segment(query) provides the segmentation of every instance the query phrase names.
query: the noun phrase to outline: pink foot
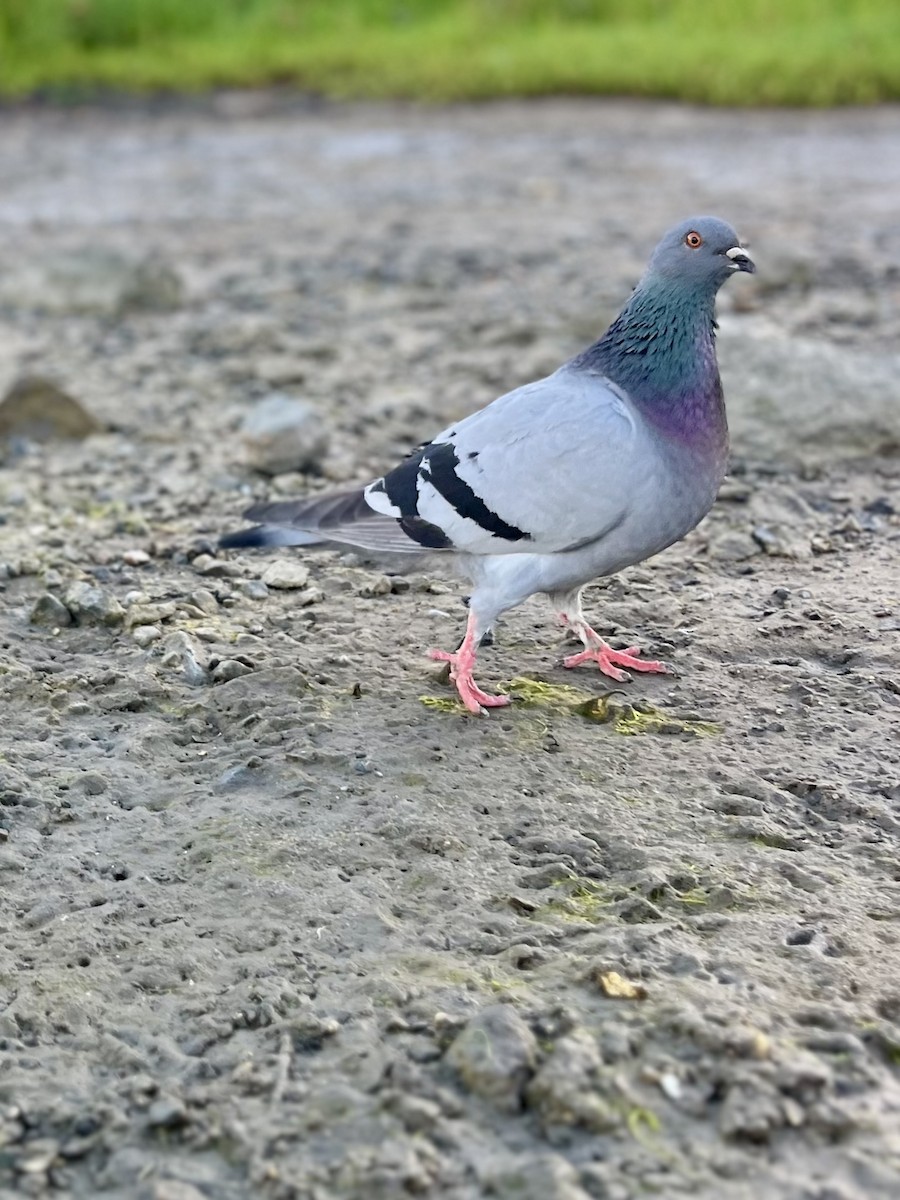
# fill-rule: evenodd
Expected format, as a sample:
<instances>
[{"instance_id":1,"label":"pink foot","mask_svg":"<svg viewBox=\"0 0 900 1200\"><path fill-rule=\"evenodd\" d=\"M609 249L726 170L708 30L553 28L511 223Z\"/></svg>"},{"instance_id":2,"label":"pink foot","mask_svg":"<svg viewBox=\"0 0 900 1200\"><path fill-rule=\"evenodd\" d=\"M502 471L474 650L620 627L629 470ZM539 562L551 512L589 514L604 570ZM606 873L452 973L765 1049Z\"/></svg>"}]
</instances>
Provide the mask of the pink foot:
<instances>
[{"instance_id":1,"label":"pink foot","mask_svg":"<svg viewBox=\"0 0 900 1200\"><path fill-rule=\"evenodd\" d=\"M511 697L506 695L490 695L478 688L473 679L473 671L475 656L466 646L467 638L456 654L439 650L432 650L428 653L432 659L450 663L450 679L455 685L460 698L468 711L474 714L481 714L485 708L508 706L511 702Z\"/></svg>"},{"instance_id":2,"label":"pink foot","mask_svg":"<svg viewBox=\"0 0 900 1200\"><path fill-rule=\"evenodd\" d=\"M591 648L569 656L563 660L565 668L573 668L588 662L596 662L602 672L618 682L626 682L629 678L625 671L617 669L623 667L640 672L653 673L669 673L667 667L663 662L655 660L644 660L637 657L642 652L635 645L622 651L617 651L602 642L598 648Z\"/></svg>"}]
</instances>

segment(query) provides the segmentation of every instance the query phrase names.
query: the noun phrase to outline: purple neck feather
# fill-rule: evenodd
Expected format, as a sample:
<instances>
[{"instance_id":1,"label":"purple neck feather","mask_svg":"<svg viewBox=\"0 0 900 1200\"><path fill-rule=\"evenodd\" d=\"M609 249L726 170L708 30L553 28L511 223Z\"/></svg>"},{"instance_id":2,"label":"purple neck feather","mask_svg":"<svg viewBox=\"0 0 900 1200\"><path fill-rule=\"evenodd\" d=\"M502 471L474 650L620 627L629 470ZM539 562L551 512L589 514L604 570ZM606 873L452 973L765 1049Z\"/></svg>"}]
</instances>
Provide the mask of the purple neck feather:
<instances>
[{"instance_id":1,"label":"purple neck feather","mask_svg":"<svg viewBox=\"0 0 900 1200\"><path fill-rule=\"evenodd\" d=\"M631 299L604 335L571 363L575 367L602 373L626 390L643 415L667 438L709 450L716 448L723 452L727 443L727 426L715 348L714 292L699 295L667 279L650 277L642 280Z\"/></svg>"}]
</instances>

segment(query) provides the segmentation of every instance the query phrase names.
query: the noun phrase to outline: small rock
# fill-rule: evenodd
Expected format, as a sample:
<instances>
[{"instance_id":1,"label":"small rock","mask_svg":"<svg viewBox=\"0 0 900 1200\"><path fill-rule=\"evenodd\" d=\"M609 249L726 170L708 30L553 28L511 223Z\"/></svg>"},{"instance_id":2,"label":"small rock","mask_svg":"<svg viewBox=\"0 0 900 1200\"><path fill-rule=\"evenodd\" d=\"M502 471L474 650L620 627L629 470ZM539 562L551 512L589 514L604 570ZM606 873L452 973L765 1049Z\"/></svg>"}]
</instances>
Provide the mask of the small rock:
<instances>
[{"instance_id":1,"label":"small rock","mask_svg":"<svg viewBox=\"0 0 900 1200\"><path fill-rule=\"evenodd\" d=\"M140 648L144 649L159 639L162 635L161 629L155 625L139 625L134 630L132 635L133 639Z\"/></svg>"},{"instance_id":2,"label":"small rock","mask_svg":"<svg viewBox=\"0 0 900 1200\"><path fill-rule=\"evenodd\" d=\"M47 1172L59 1153L59 1143L51 1139L40 1139L26 1144L23 1157L18 1164L19 1171L26 1175L41 1174Z\"/></svg>"},{"instance_id":3,"label":"small rock","mask_svg":"<svg viewBox=\"0 0 900 1200\"><path fill-rule=\"evenodd\" d=\"M324 593L319 587L307 587L298 593L294 599L296 604L300 607L308 607L314 604L322 602L325 598Z\"/></svg>"},{"instance_id":4,"label":"small rock","mask_svg":"<svg viewBox=\"0 0 900 1200\"><path fill-rule=\"evenodd\" d=\"M516 1162L492 1171L484 1181L490 1189L490 1194L501 1200L590 1200L588 1193L580 1186L576 1170L559 1155L549 1153Z\"/></svg>"},{"instance_id":5,"label":"small rock","mask_svg":"<svg viewBox=\"0 0 900 1200\"><path fill-rule=\"evenodd\" d=\"M161 1180L153 1183L149 1191L141 1194L141 1200L209 1200L208 1194L201 1191L188 1182L174 1180Z\"/></svg>"},{"instance_id":6,"label":"small rock","mask_svg":"<svg viewBox=\"0 0 900 1200\"><path fill-rule=\"evenodd\" d=\"M122 622L125 616L125 610L115 597L97 587L82 581L76 581L70 585L64 596L64 603L71 613L80 623L113 626Z\"/></svg>"},{"instance_id":7,"label":"small rock","mask_svg":"<svg viewBox=\"0 0 900 1200\"><path fill-rule=\"evenodd\" d=\"M240 585L240 589L244 595L253 600L262 600L268 597L269 593L269 589L265 583L261 580L245 580Z\"/></svg>"},{"instance_id":8,"label":"small rock","mask_svg":"<svg viewBox=\"0 0 900 1200\"><path fill-rule=\"evenodd\" d=\"M208 589L202 588L192 592L189 598L191 603L195 605L202 612L208 615L217 615L219 610L219 605L215 596Z\"/></svg>"},{"instance_id":9,"label":"small rock","mask_svg":"<svg viewBox=\"0 0 900 1200\"><path fill-rule=\"evenodd\" d=\"M719 561L744 561L760 554L761 547L752 537L747 534L731 530L710 537L708 553L710 558Z\"/></svg>"},{"instance_id":10,"label":"small rock","mask_svg":"<svg viewBox=\"0 0 900 1200\"><path fill-rule=\"evenodd\" d=\"M269 588L282 589L301 589L305 587L309 579L309 568L301 563L291 560L279 559L274 561L267 567L262 576L262 580Z\"/></svg>"},{"instance_id":11,"label":"small rock","mask_svg":"<svg viewBox=\"0 0 900 1200\"><path fill-rule=\"evenodd\" d=\"M151 560L151 556L145 551L140 549L132 549L124 552L122 556L123 562L127 565L135 567L147 565Z\"/></svg>"},{"instance_id":12,"label":"small rock","mask_svg":"<svg viewBox=\"0 0 900 1200\"><path fill-rule=\"evenodd\" d=\"M55 627L65 627L72 623L72 615L67 607L52 593L46 592L37 599L29 617L31 624Z\"/></svg>"},{"instance_id":13,"label":"small rock","mask_svg":"<svg viewBox=\"0 0 900 1200\"><path fill-rule=\"evenodd\" d=\"M504 1111L515 1112L521 1108L523 1088L533 1071L537 1050L537 1042L532 1032L515 1010L506 1005L493 1005L482 1010L471 1019L450 1046L446 1054L446 1061L458 1071L463 1081L470 1090L489 1100Z\"/></svg>"},{"instance_id":14,"label":"small rock","mask_svg":"<svg viewBox=\"0 0 900 1200\"><path fill-rule=\"evenodd\" d=\"M225 682L238 678L251 672L253 668L238 660L230 659L220 661L211 674L213 681L218 683Z\"/></svg>"},{"instance_id":15,"label":"small rock","mask_svg":"<svg viewBox=\"0 0 900 1200\"><path fill-rule=\"evenodd\" d=\"M181 277L173 266L155 257L148 257L130 268L123 281L117 304L119 313L136 312L167 312L178 308L183 301L184 287Z\"/></svg>"},{"instance_id":16,"label":"small rock","mask_svg":"<svg viewBox=\"0 0 900 1200\"><path fill-rule=\"evenodd\" d=\"M177 607L175 601L165 601L157 603L135 603L129 606L126 612L125 621L126 628L131 629L137 626L148 625L155 625L176 616Z\"/></svg>"},{"instance_id":17,"label":"small rock","mask_svg":"<svg viewBox=\"0 0 900 1200\"><path fill-rule=\"evenodd\" d=\"M87 771L80 776L78 780L78 784L86 795L97 795L102 794L108 790L109 783L106 777L98 771Z\"/></svg>"},{"instance_id":18,"label":"small rock","mask_svg":"<svg viewBox=\"0 0 900 1200\"><path fill-rule=\"evenodd\" d=\"M102 427L84 408L80 403L50 380L40 376L23 376L14 382L0 402L0 437L23 437L38 441L46 441L55 438L81 439L99 431Z\"/></svg>"},{"instance_id":19,"label":"small rock","mask_svg":"<svg viewBox=\"0 0 900 1200\"><path fill-rule=\"evenodd\" d=\"M147 1114L148 1124L151 1128L162 1128L169 1129L178 1127L186 1122L187 1116L185 1105L177 1098L162 1096L151 1104Z\"/></svg>"},{"instance_id":20,"label":"small rock","mask_svg":"<svg viewBox=\"0 0 900 1200\"><path fill-rule=\"evenodd\" d=\"M239 564L218 559L208 554L202 553L193 558L192 565L195 571L203 576L211 577L234 578L242 573Z\"/></svg>"},{"instance_id":21,"label":"small rock","mask_svg":"<svg viewBox=\"0 0 900 1200\"><path fill-rule=\"evenodd\" d=\"M166 638L163 648L162 662L165 667L180 667L188 684L195 686L200 686L208 682L208 674L202 665L198 662L196 650L189 636L183 631L176 631Z\"/></svg>"},{"instance_id":22,"label":"small rock","mask_svg":"<svg viewBox=\"0 0 900 1200\"><path fill-rule=\"evenodd\" d=\"M358 593L362 598L372 598L378 596L390 595L393 589L391 579L383 575L368 581L361 586Z\"/></svg>"},{"instance_id":23,"label":"small rock","mask_svg":"<svg viewBox=\"0 0 900 1200\"><path fill-rule=\"evenodd\" d=\"M545 1125L577 1125L596 1133L606 1132L618 1126L618 1118L592 1087L591 1076L601 1067L601 1057L595 1040L587 1030L577 1028L559 1040L527 1088L528 1105L539 1112Z\"/></svg>"},{"instance_id":24,"label":"small rock","mask_svg":"<svg viewBox=\"0 0 900 1200\"><path fill-rule=\"evenodd\" d=\"M258 404L244 419L241 431L248 462L256 469L267 474L274 475L293 470L318 469L329 448L330 436L321 415L312 404L284 393L273 393Z\"/></svg>"}]
</instances>

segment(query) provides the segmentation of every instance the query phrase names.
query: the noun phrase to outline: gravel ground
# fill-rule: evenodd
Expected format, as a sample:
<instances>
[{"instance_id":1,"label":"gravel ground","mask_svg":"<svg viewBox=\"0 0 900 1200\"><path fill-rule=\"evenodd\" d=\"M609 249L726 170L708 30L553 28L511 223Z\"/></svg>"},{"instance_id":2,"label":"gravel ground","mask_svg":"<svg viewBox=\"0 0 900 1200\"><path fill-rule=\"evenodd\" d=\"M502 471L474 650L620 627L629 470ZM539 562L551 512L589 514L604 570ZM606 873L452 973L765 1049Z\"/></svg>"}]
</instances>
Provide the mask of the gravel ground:
<instances>
[{"instance_id":1,"label":"gravel ground","mask_svg":"<svg viewBox=\"0 0 900 1200\"><path fill-rule=\"evenodd\" d=\"M6 110L0 140L0 390L29 377L9 415L0 492L0 684L7 735L0 765L0 1195L159 1200L390 1200L409 1195L453 1200L866 1199L900 1195L900 877L896 844L900 830L900 475L896 349L900 335L900 124L897 111L737 114L644 104L569 102L444 109L314 107L275 94L121 110ZM704 209L730 219L752 243L760 274L731 282L721 301L726 394L733 399L735 464L714 512L684 543L588 593L598 630L670 661L675 676L639 678L611 697L599 675L562 669L563 639L539 599L508 616L482 660L482 686L511 681L520 703L481 720L464 716L424 651L454 645L463 625L462 586L437 566L403 575L329 552L216 555L215 539L252 499L367 479L449 421L560 362L600 330L624 298L662 229ZM312 471L274 474L240 431L245 418L276 392L309 401L324 423ZM66 404L51 384L65 389L81 438L41 440ZM843 424L816 432L804 409L835 407Z\"/></svg>"}]
</instances>

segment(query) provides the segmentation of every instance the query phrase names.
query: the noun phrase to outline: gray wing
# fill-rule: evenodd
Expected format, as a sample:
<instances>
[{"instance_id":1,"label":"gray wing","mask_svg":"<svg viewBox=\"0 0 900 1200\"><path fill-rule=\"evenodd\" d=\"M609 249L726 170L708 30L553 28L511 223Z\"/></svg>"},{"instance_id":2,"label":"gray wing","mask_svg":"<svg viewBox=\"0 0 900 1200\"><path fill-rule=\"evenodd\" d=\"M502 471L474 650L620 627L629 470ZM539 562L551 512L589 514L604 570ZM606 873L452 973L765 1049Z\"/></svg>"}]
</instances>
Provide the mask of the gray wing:
<instances>
[{"instance_id":1,"label":"gray wing","mask_svg":"<svg viewBox=\"0 0 900 1200\"><path fill-rule=\"evenodd\" d=\"M628 397L607 379L566 366L546 378L506 394L482 410L448 428L410 459L365 490L366 501L373 509L404 524L415 522L436 533L425 544L447 546L471 554L554 553L592 542L614 528L625 516L635 469L634 453L642 438Z\"/></svg>"}]
</instances>

